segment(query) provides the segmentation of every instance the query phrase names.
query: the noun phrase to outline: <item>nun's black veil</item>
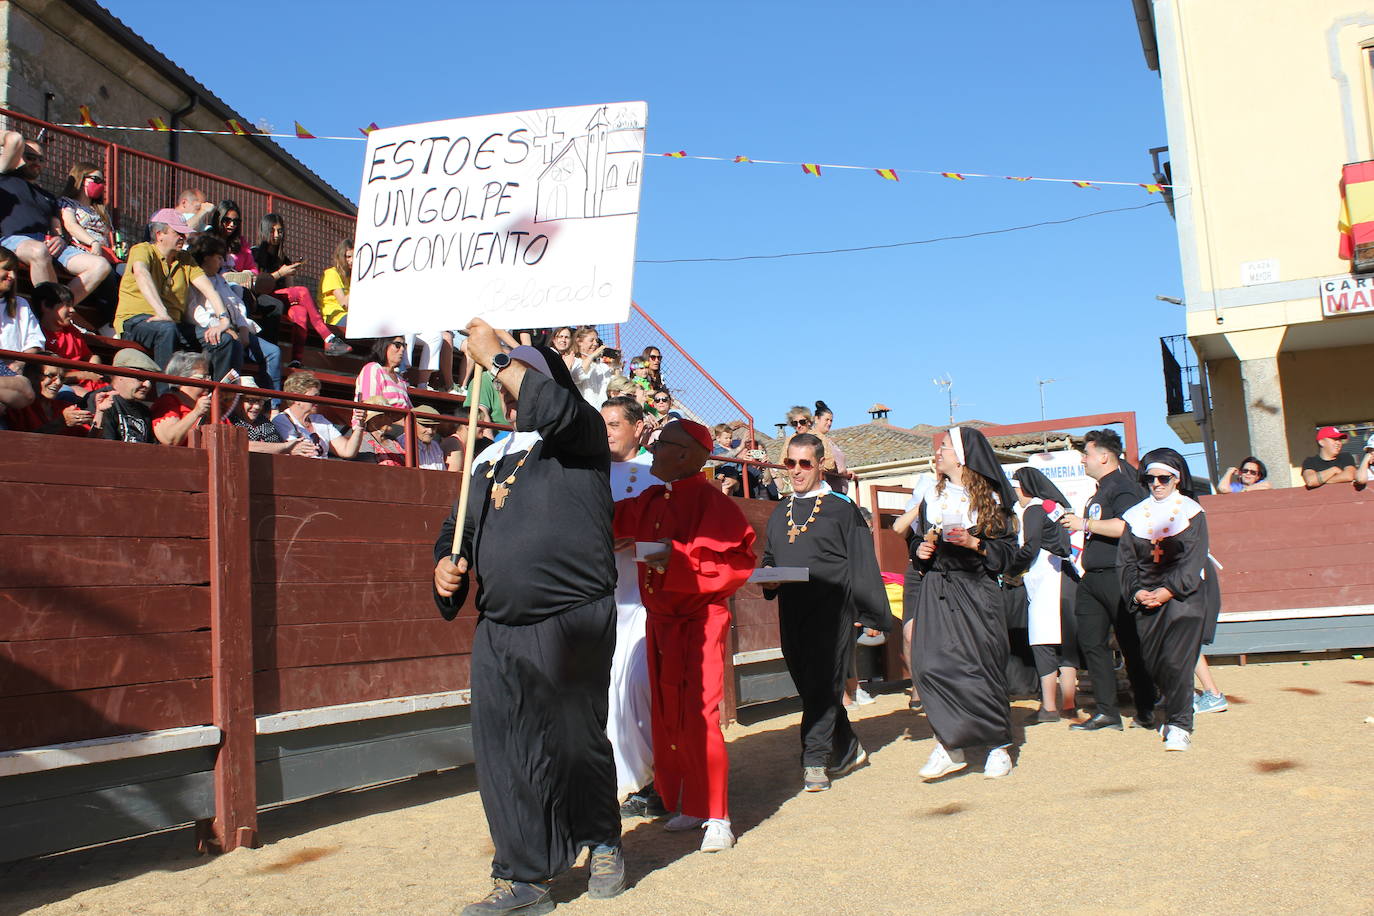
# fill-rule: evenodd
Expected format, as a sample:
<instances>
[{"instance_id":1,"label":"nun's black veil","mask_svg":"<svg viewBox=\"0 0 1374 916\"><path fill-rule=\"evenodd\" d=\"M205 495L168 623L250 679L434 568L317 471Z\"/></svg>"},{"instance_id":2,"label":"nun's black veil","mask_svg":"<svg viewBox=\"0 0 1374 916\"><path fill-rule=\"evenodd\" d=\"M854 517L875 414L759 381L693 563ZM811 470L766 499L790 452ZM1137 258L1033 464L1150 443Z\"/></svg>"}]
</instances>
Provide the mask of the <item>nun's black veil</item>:
<instances>
[{"instance_id":1,"label":"nun's black veil","mask_svg":"<svg viewBox=\"0 0 1374 916\"><path fill-rule=\"evenodd\" d=\"M1033 498L1043 500L1051 500L1067 510L1071 507L1062 493L1045 474L1036 468L1027 466L1019 469L1012 474L1023 493Z\"/></svg>"},{"instance_id":2,"label":"nun's black veil","mask_svg":"<svg viewBox=\"0 0 1374 916\"><path fill-rule=\"evenodd\" d=\"M997 494L1003 508L1010 512L1015 503L1015 496L1011 486L986 437L975 427L952 427L948 435L953 436L957 434L962 447L962 464L987 479Z\"/></svg>"},{"instance_id":3,"label":"nun's black veil","mask_svg":"<svg viewBox=\"0 0 1374 916\"><path fill-rule=\"evenodd\" d=\"M1171 448L1164 447L1152 450L1140 459L1139 479L1141 484L1146 484L1145 477L1149 473L1148 468L1150 464L1162 464L1173 469L1179 478L1178 491L1190 498L1195 498L1190 470L1186 461L1181 454Z\"/></svg>"}]
</instances>

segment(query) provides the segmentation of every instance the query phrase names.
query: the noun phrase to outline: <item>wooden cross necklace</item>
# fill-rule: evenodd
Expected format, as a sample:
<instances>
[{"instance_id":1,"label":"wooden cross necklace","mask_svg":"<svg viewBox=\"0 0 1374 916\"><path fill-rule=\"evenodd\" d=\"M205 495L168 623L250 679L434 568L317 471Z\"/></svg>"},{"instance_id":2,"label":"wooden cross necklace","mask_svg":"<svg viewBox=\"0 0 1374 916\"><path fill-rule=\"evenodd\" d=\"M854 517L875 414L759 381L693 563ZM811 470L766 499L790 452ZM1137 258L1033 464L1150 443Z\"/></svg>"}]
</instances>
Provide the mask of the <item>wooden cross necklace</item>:
<instances>
[{"instance_id":1,"label":"wooden cross necklace","mask_svg":"<svg viewBox=\"0 0 1374 916\"><path fill-rule=\"evenodd\" d=\"M519 472L529 457L528 451L517 464L510 475L493 486L490 493L490 497L495 509L500 510L504 505ZM493 462L492 466L485 476L490 480L494 478L497 463Z\"/></svg>"},{"instance_id":2,"label":"wooden cross necklace","mask_svg":"<svg viewBox=\"0 0 1374 916\"><path fill-rule=\"evenodd\" d=\"M1148 537L1152 545L1151 556L1153 563L1158 564L1162 562L1163 555L1162 540L1166 535L1162 533L1159 538L1155 537L1155 526L1150 522L1148 533ZM1171 512L1161 529L1162 532L1167 532L1171 524L1177 516L1181 503L1177 498L1171 501ZM1151 514L1149 506L1144 509L1144 518L1149 519Z\"/></svg>"},{"instance_id":3,"label":"wooden cross necklace","mask_svg":"<svg viewBox=\"0 0 1374 916\"><path fill-rule=\"evenodd\" d=\"M795 543L799 534L808 530L809 524L813 522L818 514L825 494L821 493L816 496L812 511L806 521L798 528L793 518L793 507L796 498L795 493L790 497L786 516L789 525L788 532L789 543Z\"/></svg>"}]
</instances>

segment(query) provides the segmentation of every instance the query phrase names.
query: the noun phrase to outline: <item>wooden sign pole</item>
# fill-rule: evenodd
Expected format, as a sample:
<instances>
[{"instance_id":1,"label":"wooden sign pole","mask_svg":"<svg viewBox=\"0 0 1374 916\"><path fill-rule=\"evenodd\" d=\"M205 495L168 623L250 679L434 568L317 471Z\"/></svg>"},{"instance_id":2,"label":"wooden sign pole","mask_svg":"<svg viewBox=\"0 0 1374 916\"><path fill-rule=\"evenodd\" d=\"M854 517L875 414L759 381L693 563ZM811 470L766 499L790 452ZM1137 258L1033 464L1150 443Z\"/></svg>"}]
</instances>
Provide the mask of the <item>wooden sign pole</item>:
<instances>
[{"instance_id":1,"label":"wooden sign pole","mask_svg":"<svg viewBox=\"0 0 1374 916\"><path fill-rule=\"evenodd\" d=\"M458 504L450 559L456 566L463 546L463 535L470 494L472 487L472 471L479 411L478 407L484 370L480 364L475 364L473 375L469 383L466 401L469 414L465 438L464 457L461 489Z\"/></svg>"}]
</instances>

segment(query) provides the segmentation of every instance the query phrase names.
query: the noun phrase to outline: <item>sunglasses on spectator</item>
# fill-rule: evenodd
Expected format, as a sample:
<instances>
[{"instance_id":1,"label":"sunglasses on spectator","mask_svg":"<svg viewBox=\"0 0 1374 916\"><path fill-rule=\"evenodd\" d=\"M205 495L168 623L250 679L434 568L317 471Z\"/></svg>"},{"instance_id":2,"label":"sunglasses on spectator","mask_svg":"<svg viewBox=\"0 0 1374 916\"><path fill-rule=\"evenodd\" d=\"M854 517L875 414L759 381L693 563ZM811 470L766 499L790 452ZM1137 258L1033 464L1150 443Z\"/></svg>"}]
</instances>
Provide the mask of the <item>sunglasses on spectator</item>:
<instances>
[{"instance_id":1,"label":"sunglasses on spectator","mask_svg":"<svg viewBox=\"0 0 1374 916\"><path fill-rule=\"evenodd\" d=\"M221 219L221 223L228 224L237 224L241 222L240 218L236 217L225 217Z\"/></svg>"},{"instance_id":2,"label":"sunglasses on spectator","mask_svg":"<svg viewBox=\"0 0 1374 916\"><path fill-rule=\"evenodd\" d=\"M1239 473L1243 475L1254 475L1258 476L1260 472L1257 468L1242 468Z\"/></svg>"},{"instance_id":3,"label":"sunglasses on spectator","mask_svg":"<svg viewBox=\"0 0 1374 916\"><path fill-rule=\"evenodd\" d=\"M45 156L41 154L37 154L25 152L22 157L27 162L45 162Z\"/></svg>"},{"instance_id":4,"label":"sunglasses on spectator","mask_svg":"<svg viewBox=\"0 0 1374 916\"><path fill-rule=\"evenodd\" d=\"M810 459L794 459L789 457L783 460L784 467L790 470L799 467L804 470L810 470L815 468L815 463Z\"/></svg>"},{"instance_id":5,"label":"sunglasses on spectator","mask_svg":"<svg viewBox=\"0 0 1374 916\"><path fill-rule=\"evenodd\" d=\"M657 397L653 398L653 403L670 403L670 398L664 397Z\"/></svg>"},{"instance_id":6,"label":"sunglasses on spectator","mask_svg":"<svg viewBox=\"0 0 1374 916\"><path fill-rule=\"evenodd\" d=\"M402 341L392 341L387 345L390 347L404 347L405 343Z\"/></svg>"},{"instance_id":7,"label":"sunglasses on spectator","mask_svg":"<svg viewBox=\"0 0 1374 916\"><path fill-rule=\"evenodd\" d=\"M1153 475L1147 474L1143 478L1148 485L1158 484L1162 485L1176 479L1173 475Z\"/></svg>"},{"instance_id":8,"label":"sunglasses on spectator","mask_svg":"<svg viewBox=\"0 0 1374 916\"><path fill-rule=\"evenodd\" d=\"M810 425L810 421L806 420L798 420L791 423L792 428L798 428L802 426Z\"/></svg>"},{"instance_id":9,"label":"sunglasses on spectator","mask_svg":"<svg viewBox=\"0 0 1374 916\"><path fill-rule=\"evenodd\" d=\"M647 357L648 359L653 360L661 360L662 358L661 354L652 354Z\"/></svg>"},{"instance_id":10,"label":"sunglasses on spectator","mask_svg":"<svg viewBox=\"0 0 1374 916\"><path fill-rule=\"evenodd\" d=\"M201 373L203 374L189 374L185 377L189 379L196 380L208 380L212 377L210 375Z\"/></svg>"}]
</instances>

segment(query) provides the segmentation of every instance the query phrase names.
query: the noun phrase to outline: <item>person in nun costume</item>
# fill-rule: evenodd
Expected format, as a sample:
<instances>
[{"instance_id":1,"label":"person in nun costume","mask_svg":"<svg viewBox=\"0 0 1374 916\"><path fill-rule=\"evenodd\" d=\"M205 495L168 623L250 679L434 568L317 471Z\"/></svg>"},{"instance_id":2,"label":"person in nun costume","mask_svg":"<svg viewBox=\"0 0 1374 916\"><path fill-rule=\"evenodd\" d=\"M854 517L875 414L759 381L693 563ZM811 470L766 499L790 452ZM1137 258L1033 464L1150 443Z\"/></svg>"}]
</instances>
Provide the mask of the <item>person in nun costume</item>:
<instances>
[{"instance_id":1,"label":"person in nun costume","mask_svg":"<svg viewBox=\"0 0 1374 916\"><path fill-rule=\"evenodd\" d=\"M610 673L617 629L608 438L602 415L579 394L564 363L553 350L521 346L506 354L493 328L477 318L466 327L468 356L492 372L516 431L485 450L473 464L461 552L456 563L450 557L457 510L447 519L435 545L434 598L443 617L453 619L468 593L470 563L477 579L477 619L470 658L471 722L478 785L494 848L491 894L461 911L466 916L553 911L549 881L573 865L582 848L590 847L588 891L591 897L613 897L626 887L614 759L606 731Z\"/></svg>"},{"instance_id":2,"label":"person in nun costume","mask_svg":"<svg viewBox=\"0 0 1374 916\"><path fill-rule=\"evenodd\" d=\"M966 748L989 747L984 775L996 779L1010 774L1011 717L1005 677L1009 643L998 577L1011 569L1017 547L1012 489L984 435L973 427L951 427L935 455L935 469L941 478L922 503L912 554L913 565L923 573L912 652L919 694L938 742L919 775L930 781L966 767Z\"/></svg>"},{"instance_id":3,"label":"person in nun costume","mask_svg":"<svg viewBox=\"0 0 1374 916\"><path fill-rule=\"evenodd\" d=\"M1030 723L1059 721L1060 717L1073 718L1076 712L1077 659L1076 638L1073 632L1073 601L1076 585L1076 574L1070 561L1071 549L1068 531L1058 522L1068 509L1068 503L1061 491L1038 469L1026 465L1013 473L1013 484L1017 492L1018 538L1021 546L1017 554L1017 569L1026 569L1023 579L1028 599L1028 637L1040 681L1042 704Z\"/></svg>"},{"instance_id":4,"label":"person in nun costume","mask_svg":"<svg viewBox=\"0 0 1374 916\"><path fill-rule=\"evenodd\" d=\"M911 655L922 574L910 560L904 572L902 657L912 678L912 687L908 708L917 712L923 711L912 663ZM936 476L929 472L922 472L914 483L912 496L904 508L904 513L894 521L892 530L905 539L909 553L913 546L912 542L921 535L914 527L918 520L921 505L927 493L935 486Z\"/></svg>"},{"instance_id":5,"label":"person in nun costume","mask_svg":"<svg viewBox=\"0 0 1374 916\"><path fill-rule=\"evenodd\" d=\"M1171 448L1159 448L1142 457L1140 477L1150 496L1122 515L1128 529L1118 544L1118 568L1123 592L1133 614L1145 662L1161 696L1159 706L1166 715L1160 729L1166 751L1189 751L1193 726L1193 672L1199 658L1206 622L1219 604L1219 589L1212 587L1217 578L1208 555L1209 542L1205 512L1193 497L1190 471L1183 457Z\"/></svg>"}]
</instances>

